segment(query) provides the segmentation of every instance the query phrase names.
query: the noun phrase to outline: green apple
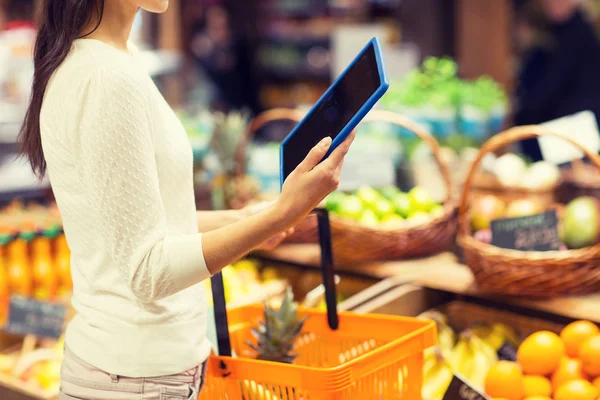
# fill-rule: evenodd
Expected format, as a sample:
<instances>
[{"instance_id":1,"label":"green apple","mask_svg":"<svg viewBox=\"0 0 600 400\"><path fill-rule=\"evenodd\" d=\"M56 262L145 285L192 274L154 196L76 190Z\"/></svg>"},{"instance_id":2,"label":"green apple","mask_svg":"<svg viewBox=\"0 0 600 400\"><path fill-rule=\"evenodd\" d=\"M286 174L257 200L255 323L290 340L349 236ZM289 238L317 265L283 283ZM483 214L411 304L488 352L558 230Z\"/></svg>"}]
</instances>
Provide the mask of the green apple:
<instances>
[{"instance_id":1,"label":"green apple","mask_svg":"<svg viewBox=\"0 0 600 400\"><path fill-rule=\"evenodd\" d=\"M355 219L359 218L364 208L362 203L360 199L356 196L352 195L347 195L343 200L338 206L337 213L342 216Z\"/></svg>"},{"instance_id":2,"label":"green apple","mask_svg":"<svg viewBox=\"0 0 600 400\"><path fill-rule=\"evenodd\" d=\"M395 209L396 213L405 218L409 216L411 212L411 204L409 195L402 192L393 197L392 203Z\"/></svg>"},{"instance_id":3,"label":"green apple","mask_svg":"<svg viewBox=\"0 0 600 400\"><path fill-rule=\"evenodd\" d=\"M405 223L404 222L404 218L397 214L389 214L387 215L381 219L381 223L385 226L390 227L400 226Z\"/></svg>"},{"instance_id":4,"label":"green apple","mask_svg":"<svg viewBox=\"0 0 600 400\"><path fill-rule=\"evenodd\" d=\"M410 205L411 213L415 213L420 211L426 213L430 211L436 203L434 201L430 195L428 191L423 188L417 186L410 190L408 194L410 199Z\"/></svg>"},{"instance_id":5,"label":"green apple","mask_svg":"<svg viewBox=\"0 0 600 400\"><path fill-rule=\"evenodd\" d=\"M382 218L390 214L394 214L394 207L391 202L385 199L381 198L382 199L379 199L375 205L374 211L379 218Z\"/></svg>"},{"instance_id":6,"label":"green apple","mask_svg":"<svg viewBox=\"0 0 600 400\"><path fill-rule=\"evenodd\" d=\"M381 195L373 188L367 186L363 186L357 190L355 194L358 197L365 207L375 209L377 202L381 199Z\"/></svg>"},{"instance_id":7,"label":"green apple","mask_svg":"<svg viewBox=\"0 0 600 400\"><path fill-rule=\"evenodd\" d=\"M369 226L377 226L379 222L379 220L377 216L374 211L369 209L365 209L361 214L359 218L359 222L362 224Z\"/></svg>"},{"instance_id":8,"label":"green apple","mask_svg":"<svg viewBox=\"0 0 600 400\"><path fill-rule=\"evenodd\" d=\"M380 192L382 196L391 201L400 191L396 186L387 186L385 187L380 189Z\"/></svg>"},{"instance_id":9,"label":"green apple","mask_svg":"<svg viewBox=\"0 0 600 400\"><path fill-rule=\"evenodd\" d=\"M327 197L325 201L325 207L328 211L333 212L337 212L341 203L343 202L346 197L346 195L342 192L334 192L327 196Z\"/></svg>"},{"instance_id":10,"label":"green apple","mask_svg":"<svg viewBox=\"0 0 600 400\"><path fill-rule=\"evenodd\" d=\"M443 208L440 204L436 204L431 208L430 212L429 212L432 217L437 218L441 217L444 213L444 209Z\"/></svg>"},{"instance_id":11,"label":"green apple","mask_svg":"<svg viewBox=\"0 0 600 400\"><path fill-rule=\"evenodd\" d=\"M416 224L421 224L426 222L431 218L430 215L422 211L417 211L412 214L409 218L410 221Z\"/></svg>"}]
</instances>

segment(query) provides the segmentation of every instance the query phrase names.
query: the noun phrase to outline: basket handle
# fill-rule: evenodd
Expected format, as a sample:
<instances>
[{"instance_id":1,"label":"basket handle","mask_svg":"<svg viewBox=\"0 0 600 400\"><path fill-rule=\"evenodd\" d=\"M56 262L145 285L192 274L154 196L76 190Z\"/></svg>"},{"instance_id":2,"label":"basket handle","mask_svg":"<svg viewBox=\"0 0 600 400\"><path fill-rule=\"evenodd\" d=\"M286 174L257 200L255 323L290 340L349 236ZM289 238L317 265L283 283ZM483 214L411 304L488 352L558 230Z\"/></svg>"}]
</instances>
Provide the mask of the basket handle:
<instances>
[{"instance_id":1,"label":"basket handle","mask_svg":"<svg viewBox=\"0 0 600 400\"><path fill-rule=\"evenodd\" d=\"M539 125L530 125L511 128L496 135L483 144L476 158L472 164L465 180L459 204L459 219L461 222L459 228L463 234L468 233L469 225L463 221L468 208L468 194L471 188L473 179L478 169L479 165L486 154L493 152L508 144L518 141L545 136L552 136L563 140L572 144L580 150L594 163L596 167L600 168L600 156L586 148L568 136L551 131Z\"/></svg>"},{"instance_id":2,"label":"basket handle","mask_svg":"<svg viewBox=\"0 0 600 400\"><path fill-rule=\"evenodd\" d=\"M306 113L298 109L280 108L275 108L263 112L256 116L247 127L244 137L239 146L236 153L236 172L237 176L244 176L246 165L245 160L246 150L251 138L255 135L257 131L268 123L279 120L287 120L295 122L300 122Z\"/></svg>"},{"instance_id":3,"label":"basket handle","mask_svg":"<svg viewBox=\"0 0 600 400\"><path fill-rule=\"evenodd\" d=\"M429 146L438 165L447 190L446 191L446 203L452 197L452 180L450 170L447 164L441 157L441 148L436 139L420 125L411 119L403 115L398 114L394 112L382 110L372 110L363 120L363 122L385 122L407 129L412 132L421 140Z\"/></svg>"}]
</instances>

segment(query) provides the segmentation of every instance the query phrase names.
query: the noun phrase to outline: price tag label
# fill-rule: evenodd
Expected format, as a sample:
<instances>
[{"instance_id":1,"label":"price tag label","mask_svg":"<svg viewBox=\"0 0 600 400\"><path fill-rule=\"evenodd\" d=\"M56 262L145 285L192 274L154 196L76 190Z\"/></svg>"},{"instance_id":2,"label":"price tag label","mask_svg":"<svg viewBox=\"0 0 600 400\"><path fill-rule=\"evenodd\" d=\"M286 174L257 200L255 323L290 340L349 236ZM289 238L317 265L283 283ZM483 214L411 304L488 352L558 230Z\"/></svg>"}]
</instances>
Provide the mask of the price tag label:
<instances>
[{"instance_id":1,"label":"price tag label","mask_svg":"<svg viewBox=\"0 0 600 400\"><path fill-rule=\"evenodd\" d=\"M38 336L58 339L62 335L65 321L66 309L64 305L56 304L34 300L34 299L17 296L13 296L10 301L8 322L5 328L7 332L18 335L26 335L30 334Z\"/></svg>"},{"instance_id":2,"label":"price tag label","mask_svg":"<svg viewBox=\"0 0 600 400\"><path fill-rule=\"evenodd\" d=\"M463 379L455 375L448 388L442 400L491 400L489 397L481 393L474 389Z\"/></svg>"},{"instance_id":3,"label":"price tag label","mask_svg":"<svg viewBox=\"0 0 600 400\"><path fill-rule=\"evenodd\" d=\"M553 132L567 136L591 151L596 153L600 151L600 134L595 116L592 112L587 111L575 114L541 124L542 126ZM539 147L544 160L551 162L558 165L570 162L576 159L580 159L584 157L583 152L578 148L562 139L550 136L544 136L538 138Z\"/></svg>"},{"instance_id":4,"label":"price tag label","mask_svg":"<svg viewBox=\"0 0 600 400\"><path fill-rule=\"evenodd\" d=\"M544 213L524 217L500 219L491 221L492 240L492 244L498 247L526 251L542 251L559 250L561 245L558 233L558 220L556 211L552 210Z\"/></svg>"}]
</instances>

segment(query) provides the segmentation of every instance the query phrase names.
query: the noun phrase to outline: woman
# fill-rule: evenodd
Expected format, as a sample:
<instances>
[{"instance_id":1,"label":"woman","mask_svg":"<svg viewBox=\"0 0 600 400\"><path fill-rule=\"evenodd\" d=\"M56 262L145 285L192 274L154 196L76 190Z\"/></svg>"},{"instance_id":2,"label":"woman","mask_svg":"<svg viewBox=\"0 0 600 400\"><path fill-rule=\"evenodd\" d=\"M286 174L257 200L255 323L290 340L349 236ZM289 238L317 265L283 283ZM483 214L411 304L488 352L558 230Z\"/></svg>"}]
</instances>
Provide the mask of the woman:
<instances>
[{"instance_id":1,"label":"woman","mask_svg":"<svg viewBox=\"0 0 600 400\"><path fill-rule=\"evenodd\" d=\"M538 124L588 110L594 113L596 118L600 118L600 81L597 76L600 65L600 42L592 24L588 21L584 13L581 0L541 0L540 4L543 12L550 25L549 32L552 42L548 49L536 47L526 56L523 71L519 78L520 89L517 94L517 102L515 116L515 125ZM524 141L524 152L535 161L542 158L537 140Z\"/></svg>"},{"instance_id":2,"label":"woman","mask_svg":"<svg viewBox=\"0 0 600 400\"><path fill-rule=\"evenodd\" d=\"M21 134L23 150L38 176L48 172L63 219L65 232L72 253L73 303L78 315L68 325L65 340L66 348L62 374L60 399L195 399L202 380L203 364L211 351L206 338L206 305L201 282L255 248L293 227L337 186L342 163L353 136L320 163L331 142L329 138L317 145L286 182L278 201L258 211L196 213L192 185L192 154L184 129L146 73L133 56L127 42L138 7L151 12L165 12L169 0L46 0L34 54L35 74L31 101Z\"/></svg>"}]
</instances>

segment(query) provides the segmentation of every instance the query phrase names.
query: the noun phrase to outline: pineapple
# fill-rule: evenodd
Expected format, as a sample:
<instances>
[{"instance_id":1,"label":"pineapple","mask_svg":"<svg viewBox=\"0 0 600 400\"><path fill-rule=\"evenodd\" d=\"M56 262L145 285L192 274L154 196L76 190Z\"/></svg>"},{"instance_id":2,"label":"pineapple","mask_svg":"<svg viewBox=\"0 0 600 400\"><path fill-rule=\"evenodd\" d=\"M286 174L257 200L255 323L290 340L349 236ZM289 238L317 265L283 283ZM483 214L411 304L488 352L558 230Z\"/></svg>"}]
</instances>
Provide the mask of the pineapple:
<instances>
[{"instance_id":1,"label":"pineapple","mask_svg":"<svg viewBox=\"0 0 600 400\"><path fill-rule=\"evenodd\" d=\"M223 204L217 205L217 208L241 208L258 195L259 190L257 181L246 175L239 175L237 174L244 171L238 171L237 158L238 149L245 144L246 139L245 135L249 122L249 118L247 113L231 112L227 114L219 113L215 113L213 118L214 124L214 131L211 143L214 154L218 160L221 177L217 182L217 186L221 188L220 198L218 202ZM247 163L246 159L241 162Z\"/></svg>"},{"instance_id":2,"label":"pineapple","mask_svg":"<svg viewBox=\"0 0 600 400\"><path fill-rule=\"evenodd\" d=\"M291 364L298 355L294 352L294 344L296 339L301 332L307 318L299 318L297 314L298 303L294 301L292 290L289 286L285 293L279 311L265 304L264 309L264 320L259 324L258 328L252 328L252 332L258 342L256 345L249 342L246 343L258 353L257 359Z\"/></svg>"}]
</instances>

